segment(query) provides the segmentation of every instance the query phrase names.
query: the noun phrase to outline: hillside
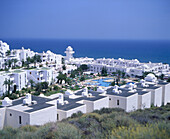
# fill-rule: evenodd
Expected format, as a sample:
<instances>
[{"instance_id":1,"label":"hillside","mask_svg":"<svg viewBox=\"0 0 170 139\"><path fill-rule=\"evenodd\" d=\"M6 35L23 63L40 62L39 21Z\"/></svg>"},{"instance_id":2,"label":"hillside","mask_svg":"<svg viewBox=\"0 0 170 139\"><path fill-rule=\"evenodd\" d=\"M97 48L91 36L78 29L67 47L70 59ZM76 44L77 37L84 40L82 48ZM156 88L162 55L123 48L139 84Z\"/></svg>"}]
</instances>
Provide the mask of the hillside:
<instances>
[{"instance_id":1,"label":"hillside","mask_svg":"<svg viewBox=\"0 0 170 139\"><path fill-rule=\"evenodd\" d=\"M116 139L123 138L130 139L143 138L147 139L150 138L165 139L170 138L170 104L167 105L160 107L153 107L149 109L134 111L136 112L127 113L120 109L108 109L104 108L99 111L95 111L92 113L87 114L83 114L79 112L78 114L73 114L72 117L57 123L49 123L45 125L39 127L33 126L25 126L18 129L15 129L8 127L0 131L0 139L36 139L43 138L41 139L62 138L67 139L90 138L109 138Z\"/></svg>"}]
</instances>

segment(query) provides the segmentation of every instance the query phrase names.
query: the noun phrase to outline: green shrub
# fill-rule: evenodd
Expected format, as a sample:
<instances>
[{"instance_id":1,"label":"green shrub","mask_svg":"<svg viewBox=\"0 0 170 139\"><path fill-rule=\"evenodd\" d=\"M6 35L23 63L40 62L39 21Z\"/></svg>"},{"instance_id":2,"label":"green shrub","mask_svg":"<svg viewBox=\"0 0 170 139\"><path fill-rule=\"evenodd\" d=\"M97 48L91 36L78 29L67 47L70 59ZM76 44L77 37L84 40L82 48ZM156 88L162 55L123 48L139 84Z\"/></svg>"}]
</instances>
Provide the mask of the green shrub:
<instances>
[{"instance_id":1,"label":"green shrub","mask_svg":"<svg viewBox=\"0 0 170 139\"><path fill-rule=\"evenodd\" d=\"M66 139L80 139L82 135L81 134L80 130L79 130L74 126L68 123L63 123L65 122L61 123L58 123L57 126L56 130L54 131L55 133L54 132L55 138Z\"/></svg>"},{"instance_id":2,"label":"green shrub","mask_svg":"<svg viewBox=\"0 0 170 139\"><path fill-rule=\"evenodd\" d=\"M36 126L26 125L27 126L23 126L20 128L22 131L29 132L33 132L37 131L37 127Z\"/></svg>"},{"instance_id":3,"label":"green shrub","mask_svg":"<svg viewBox=\"0 0 170 139\"><path fill-rule=\"evenodd\" d=\"M124 138L129 139L143 138L144 139L154 138L161 139L165 139L170 138L169 128L170 124L167 129L166 127L168 126L165 123L163 126L160 124L152 124L154 125L150 125L142 126L144 125L133 126L129 128L125 127L119 127L112 130L111 138L115 138L120 139Z\"/></svg>"}]
</instances>

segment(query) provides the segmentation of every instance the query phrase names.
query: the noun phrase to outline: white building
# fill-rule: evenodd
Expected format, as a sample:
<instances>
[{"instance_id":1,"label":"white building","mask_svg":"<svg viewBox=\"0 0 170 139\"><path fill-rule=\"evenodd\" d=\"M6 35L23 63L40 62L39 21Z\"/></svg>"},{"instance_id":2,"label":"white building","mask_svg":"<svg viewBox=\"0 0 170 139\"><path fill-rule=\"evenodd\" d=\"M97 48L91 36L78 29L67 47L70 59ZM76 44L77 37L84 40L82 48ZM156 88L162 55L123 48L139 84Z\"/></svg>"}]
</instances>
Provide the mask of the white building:
<instances>
[{"instance_id":1,"label":"white building","mask_svg":"<svg viewBox=\"0 0 170 139\"><path fill-rule=\"evenodd\" d=\"M48 82L50 84L54 81L55 77L54 76L54 70L52 68L43 67L39 68L26 70L27 71L28 81L32 80L36 83L43 82Z\"/></svg>"},{"instance_id":2,"label":"white building","mask_svg":"<svg viewBox=\"0 0 170 139\"><path fill-rule=\"evenodd\" d=\"M11 50L11 55L12 55L18 58L18 60L22 61L26 61L29 56L30 58L34 56L36 53L35 52L30 50L31 49L24 49L24 47L21 48L23 49L17 49Z\"/></svg>"},{"instance_id":3,"label":"white building","mask_svg":"<svg viewBox=\"0 0 170 139\"><path fill-rule=\"evenodd\" d=\"M69 45L66 49L65 54L66 52L66 54L65 58L66 62L71 62L69 61L73 58L73 54L76 52L74 52L72 47L70 46Z\"/></svg>"},{"instance_id":4,"label":"white building","mask_svg":"<svg viewBox=\"0 0 170 139\"><path fill-rule=\"evenodd\" d=\"M43 50L43 53L39 53L37 54L41 56L42 63L47 64L45 63L52 64L61 65L62 64L62 60L63 56L58 54L58 55L54 53L49 50L45 53Z\"/></svg>"},{"instance_id":5,"label":"white building","mask_svg":"<svg viewBox=\"0 0 170 139\"><path fill-rule=\"evenodd\" d=\"M170 71L169 64L157 63L150 63L152 62L146 63L141 63L136 59L129 60L120 58L119 59L109 58L101 58L94 60L93 58L89 58L85 57L86 58L72 58L70 61L71 64L75 64L78 66L82 65L83 64L87 64L89 67L89 71L93 72L94 73L101 73L103 67L105 67L108 73L110 74L119 70L126 73L127 74L131 76L142 76L144 72L153 72L157 75L159 76L163 73L164 74L168 73Z\"/></svg>"},{"instance_id":6,"label":"white building","mask_svg":"<svg viewBox=\"0 0 170 139\"><path fill-rule=\"evenodd\" d=\"M4 92L5 94L8 90L8 86L4 84L5 80L9 80L13 82L12 86L11 84L10 92L19 90L20 91L21 89L26 87L28 81L27 80L27 72L23 70L12 70L8 71L1 71L0 74L0 95L3 95Z\"/></svg>"},{"instance_id":7,"label":"white building","mask_svg":"<svg viewBox=\"0 0 170 139\"><path fill-rule=\"evenodd\" d=\"M6 52L11 49L9 49L9 45L7 43L0 41L0 55L1 57L5 57L6 56Z\"/></svg>"},{"instance_id":8,"label":"white building","mask_svg":"<svg viewBox=\"0 0 170 139\"><path fill-rule=\"evenodd\" d=\"M91 112L95 110L99 110L102 108L119 108L124 109L127 113L135 110L140 109L150 108L152 104L158 107L164 104L170 103L170 83L164 82L156 82L154 75L149 75L144 79L148 80L143 80L139 83L129 83L121 87L117 86L105 88L98 87L96 91L90 91L86 88L76 92L75 93L69 90L66 91L64 95L60 93L54 95L54 97L50 96L51 97L46 97L42 95L38 97L27 95L25 99L23 98L17 99L19 100L12 101L6 98L2 101L2 106L0 106L0 128L7 126L18 127L29 124L30 125L41 125L50 122L60 121L61 120L70 117L74 113L81 111L83 113L87 113Z\"/></svg>"},{"instance_id":9,"label":"white building","mask_svg":"<svg viewBox=\"0 0 170 139\"><path fill-rule=\"evenodd\" d=\"M29 94L27 94L26 98L22 98L12 101L7 98L5 98L2 102L2 106L0 106L0 129L4 128L2 127L10 126L14 128L17 128L26 125L42 125L48 122L53 122L57 121L57 98L55 99L49 99L41 97L32 96Z\"/></svg>"}]
</instances>

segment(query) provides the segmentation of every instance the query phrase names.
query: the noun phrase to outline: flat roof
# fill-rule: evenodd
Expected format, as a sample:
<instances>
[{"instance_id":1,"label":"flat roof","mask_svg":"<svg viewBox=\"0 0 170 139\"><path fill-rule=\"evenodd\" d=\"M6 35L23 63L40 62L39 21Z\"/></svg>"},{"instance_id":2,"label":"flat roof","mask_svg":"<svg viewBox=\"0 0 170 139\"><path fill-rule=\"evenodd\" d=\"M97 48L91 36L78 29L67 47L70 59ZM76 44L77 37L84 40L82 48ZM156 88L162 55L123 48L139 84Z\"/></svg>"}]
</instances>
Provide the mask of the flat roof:
<instances>
[{"instance_id":1,"label":"flat roof","mask_svg":"<svg viewBox=\"0 0 170 139\"><path fill-rule=\"evenodd\" d=\"M30 113L33 112L46 108L51 107L56 105L52 104L49 104L45 102L53 101L53 100L58 98L51 99L42 97L34 96L32 94L31 98L32 96L32 101L36 101L37 103L38 104L27 105L23 105L23 99L25 99L25 97L23 97L19 99L13 101L12 104L13 105L7 106L8 108L16 110Z\"/></svg>"},{"instance_id":2,"label":"flat roof","mask_svg":"<svg viewBox=\"0 0 170 139\"><path fill-rule=\"evenodd\" d=\"M170 84L170 82L159 81L158 84L159 85L165 85Z\"/></svg>"},{"instance_id":3,"label":"flat roof","mask_svg":"<svg viewBox=\"0 0 170 139\"><path fill-rule=\"evenodd\" d=\"M122 92L118 94L113 92L112 93L113 88L109 88L108 90L107 88L107 94L110 95L119 96L124 97L128 97L133 95L137 93L138 92L136 92L132 93L134 92L129 92L129 90L122 89L118 89L122 91Z\"/></svg>"},{"instance_id":4,"label":"flat roof","mask_svg":"<svg viewBox=\"0 0 170 139\"><path fill-rule=\"evenodd\" d=\"M154 89L152 90L160 88L160 86L153 85L151 84L147 84L150 86L146 87L141 86L141 83L137 83L136 86L137 84L137 88L148 89Z\"/></svg>"},{"instance_id":5,"label":"flat roof","mask_svg":"<svg viewBox=\"0 0 170 139\"><path fill-rule=\"evenodd\" d=\"M69 103L67 104L62 105L58 104L57 106L57 109L67 111L84 105L86 104L74 103Z\"/></svg>"}]
</instances>

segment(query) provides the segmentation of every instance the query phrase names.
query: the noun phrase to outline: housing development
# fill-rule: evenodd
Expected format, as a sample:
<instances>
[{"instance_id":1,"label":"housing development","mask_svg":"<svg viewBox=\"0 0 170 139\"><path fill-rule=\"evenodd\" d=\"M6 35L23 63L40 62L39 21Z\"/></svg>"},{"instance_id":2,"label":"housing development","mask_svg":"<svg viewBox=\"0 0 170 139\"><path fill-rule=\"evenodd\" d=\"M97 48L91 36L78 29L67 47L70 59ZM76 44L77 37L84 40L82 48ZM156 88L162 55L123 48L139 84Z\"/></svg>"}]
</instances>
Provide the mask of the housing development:
<instances>
[{"instance_id":1,"label":"housing development","mask_svg":"<svg viewBox=\"0 0 170 139\"><path fill-rule=\"evenodd\" d=\"M130 60L119 58L120 59L106 58L101 58L97 59L85 57L86 58L74 58L73 56L74 52L72 47L68 46L65 51L66 56L54 53L49 50L41 53L35 52L29 49L18 49L10 50L7 43L0 41L0 95L2 99L0 107L0 130L6 126L10 126L16 128L26 125L41 125L50 122L60 121L69 117L73 114L78 112L87 113L104 108L119 108L123 109L127 112L136 111L134 110L149 108L153 106L159 107L168 103L170 103L170 69L169 64L157 63L142 63L135 59Z\"/></svg>"}]
</instances>

